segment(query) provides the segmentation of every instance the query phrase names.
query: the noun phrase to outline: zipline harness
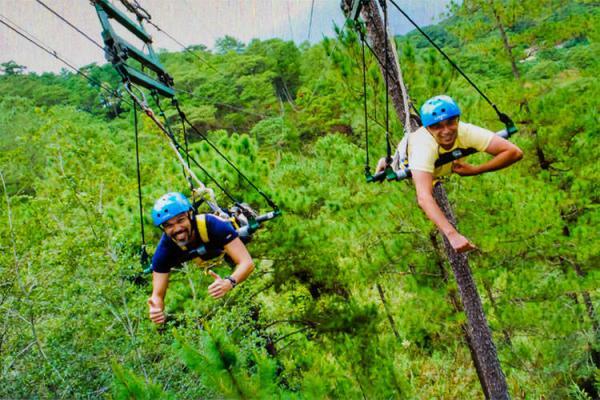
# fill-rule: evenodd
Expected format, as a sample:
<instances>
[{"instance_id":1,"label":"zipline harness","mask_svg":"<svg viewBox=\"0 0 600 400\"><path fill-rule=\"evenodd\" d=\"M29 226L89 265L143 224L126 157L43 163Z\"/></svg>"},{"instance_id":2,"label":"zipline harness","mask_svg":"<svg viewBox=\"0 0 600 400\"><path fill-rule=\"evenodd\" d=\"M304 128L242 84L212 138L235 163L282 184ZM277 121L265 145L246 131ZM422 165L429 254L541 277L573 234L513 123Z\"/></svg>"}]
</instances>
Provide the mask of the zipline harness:
<instances>
[{"instance_id":1,"label":"zipline harness","mask_svg":"<svg viewBox=\"0 0 600 400\"><path fill-rule=\"evenodd\" d=\"M92 0L103 29L102 36L105 46L105 55L122 78L124 87L133 102L133 110L136 150L136 160L141 232L142 237L141 260L145 273L149 270L144 231L139 153L138 122L137 111L138 107L148 116L164 135L182 167L184 175L189 183L193 196L201 197L199 202L193 202L197 206L204 201L215 214L229 218L231 214L219 207L213 190L209 188L198 178L190 167L192 162L234 203L233 214L239 213L247 224L237 228L240 236L248 238L259 228L261 223L279 216L281 212L275 203L229 160L208 137L191 123L181 108L175 96L172 77L166 72L152 48L152 39L141 24L145 20L160 30L156 25L150 22L151 15L140 6L136 0L120 0L128 10L136 15L137 23L111 4L108 0ZM246 204L239 201L225 188L196 160L190 155L186 128L186 123L197 134L247 182L265 200L272 210L265 214L257 216ZM185 147L178 142L160 103L160 95L170 99L181 121ZM109 20L114 20L143 42L148 54L132 45L116 34ZM160 121L156 115L148 105L144 94L136 85L149 89L164 123ZM143 67L141 71L126 63L131 57ZM157 78L151 77L144 72L144 67L153 72ZM134 94L134 90L139 91L139 95Z\"/></svg>"},{"instance_id":2,"label":"zipline harness","mask_svg":"<svg viewBox=\"0 0 600 400\"><path fill-rule=\"evenodd\" d=\"M389 46L388 33L388 25L387 0L379 0L384 16L385 58L383 62L369 45L365 38L362 24L357 22L363 5L370 0L352 0L349 17L354 21L361 40L362 54L363 84L363 96L365 119L365 130L366 156L365 173L367 182L381 182L385 180L403 180L411 176L407 158L406 149L408 145L408 136L410 128L410 121L409 104L414 107L408 96L400 75L399 81L402 91L406 116L407 120L404 125L405 134L399 146L404 154L397 151L392 159L389 137L389 108L388 104L389 94L388 72L389 68L388 55ZM384 68L386 92L386 164L384 170L373 175L370 173L368 140L366 73L365 45ZM495 111L500 121L505 125L505 129L496 133L500 137L507 139L518 130L514 123L508 115L501 112L498 108L442 49L411 19L409 15L400 8L394 0L389 0L394 7L407 18L410 23L425 37L438 52L442 54L454 69L458 71L477 92ZM440 155L434 164L436 168L477 152L474 148L458 148L450 152ZM396 168L392 168L392 161L396 164Z\"/></svg>"}]
</instances>

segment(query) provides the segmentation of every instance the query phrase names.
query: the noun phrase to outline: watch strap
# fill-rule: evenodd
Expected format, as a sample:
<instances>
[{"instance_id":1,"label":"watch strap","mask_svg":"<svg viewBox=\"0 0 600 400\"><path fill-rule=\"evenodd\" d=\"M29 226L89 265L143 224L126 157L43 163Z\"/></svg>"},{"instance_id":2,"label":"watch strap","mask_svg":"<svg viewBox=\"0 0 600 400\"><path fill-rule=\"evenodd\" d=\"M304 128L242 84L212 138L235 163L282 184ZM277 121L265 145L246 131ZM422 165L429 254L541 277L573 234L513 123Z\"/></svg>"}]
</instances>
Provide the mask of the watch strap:
<instances>
[{"instance_id":1,"label":"watch strap","mask_svg":"<svg viewBox=\"0 0 600 400\"><path fill-rule=\"evenodd\" d=\"M237 284L237 281L235 280L236 279L230 276L226 276L228 277L225 277L225 279L230 281L232 285L232 288L235 288Z\"/></svg>"}]
</instances>

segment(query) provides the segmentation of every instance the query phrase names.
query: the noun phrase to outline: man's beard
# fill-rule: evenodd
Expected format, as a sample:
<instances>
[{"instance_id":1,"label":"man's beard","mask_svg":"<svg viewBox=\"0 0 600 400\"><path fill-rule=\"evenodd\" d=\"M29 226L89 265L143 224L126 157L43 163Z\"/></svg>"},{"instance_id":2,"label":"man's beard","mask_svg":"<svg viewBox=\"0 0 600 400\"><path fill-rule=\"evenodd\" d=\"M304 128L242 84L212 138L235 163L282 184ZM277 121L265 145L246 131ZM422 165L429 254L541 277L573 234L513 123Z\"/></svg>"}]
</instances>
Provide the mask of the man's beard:
<instances>
[{"instance_id":1,"label":"man's beard","mask_svg":"<svg viewBox=\"0 0 600 400\"><path fill-rule=\"evenodd\" d=\"M186 247L190 242L191 238L191 232L184 229L182 229L174 234L172 237L173 241L174 240L178 246L182 247Z\"/></svg>"}]
</instances>

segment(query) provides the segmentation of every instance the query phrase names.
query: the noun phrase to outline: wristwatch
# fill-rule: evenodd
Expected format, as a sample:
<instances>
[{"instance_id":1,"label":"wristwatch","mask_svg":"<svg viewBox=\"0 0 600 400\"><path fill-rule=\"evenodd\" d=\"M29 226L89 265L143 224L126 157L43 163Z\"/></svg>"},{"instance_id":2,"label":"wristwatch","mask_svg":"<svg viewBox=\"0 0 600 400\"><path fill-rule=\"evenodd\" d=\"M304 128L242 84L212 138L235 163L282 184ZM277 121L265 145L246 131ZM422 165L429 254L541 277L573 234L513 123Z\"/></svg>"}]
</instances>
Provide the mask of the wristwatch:
<instances>
[{"instance_id":1,"label":"wristwatch","mask_svg":"<svg viewBox=\"0 0 600 400\"><path fill-rule=\"evenodd\" d=\"M228 277L225 277L225 279L231 282L232 286L232 288L235 288L237 284L237 281L235 280L236 279L230 276L226 276Z\"/></svg>"}]
</instances>

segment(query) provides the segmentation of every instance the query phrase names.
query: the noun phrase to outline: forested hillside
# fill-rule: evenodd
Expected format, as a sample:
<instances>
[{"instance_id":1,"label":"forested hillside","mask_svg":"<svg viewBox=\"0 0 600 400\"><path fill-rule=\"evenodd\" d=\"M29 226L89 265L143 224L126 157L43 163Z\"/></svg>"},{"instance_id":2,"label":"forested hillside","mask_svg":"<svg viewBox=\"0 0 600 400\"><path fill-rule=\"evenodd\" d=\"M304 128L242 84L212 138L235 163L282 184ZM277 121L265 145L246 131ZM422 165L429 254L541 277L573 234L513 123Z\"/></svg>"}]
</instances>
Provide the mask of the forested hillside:
<instances>
[{"instance_id":1,"label":"forested hillside","mask_svg":"<svg viewBox=\"0 0 600 400\"><path fill-rule=\"evenodd\" d=\"M337 37L299 46L277 39L242 43L231 37L222 38L212 51L197 45L189 52L161 53L161 59L174 78L180 103L195 127L206 134L283 209L283 216L264 225L249 246L257 265L251 277L221 300L212 299L205 288L214 280L190 263L174 273L166 300L168 323L158 329L147 317L151 278L142 274L132 102L108 93L72 72L32 75L15 63L3 63L0 78L0 383L0 398L285 399L475 399L484 397L463 334L466 318L458 302L457 285L443 253L441 236L417 205L411 183L365 184L361 52L356 32L339 26ZM599 209L600 9L596 1L552 0L496 1L469 0L452 9L450 18L426 30L521 129L512 139L526 153L523 160L508 169L475 177L452 176L444 183L463 233L480 248L469 259L513 399L588 399L600 397L599 290L600 266ZM492 108L415 32L396 38L404 78L417 107L430 96L447 92L461 104L463 120L496 130L503 129ZM167 191L190 193L179 164L150 119L140 119L141 176L147 240L152 251L162 232L152 227L150 212L154 200ZM368 101L371 160L385 154L385 86L375 59L367 54ZM268 205L197 136L191 135L190 150L220 183L255 207L267 211ZM89 65L83 72L111 87L119 88L118 77L110 65ZM165 99L162 105L180 135L176 112ZM401 123L392 117L394 142L402 137ZM508 48L498 28L500 21L507 36ZM480 162L488 156L474 155L469 161ZM227 275L229 267L225 264L215 271Z\"/></svg>"}]
</instances>

